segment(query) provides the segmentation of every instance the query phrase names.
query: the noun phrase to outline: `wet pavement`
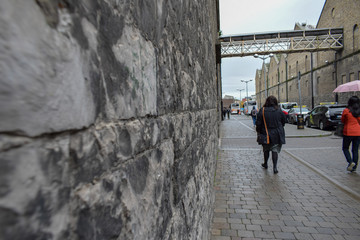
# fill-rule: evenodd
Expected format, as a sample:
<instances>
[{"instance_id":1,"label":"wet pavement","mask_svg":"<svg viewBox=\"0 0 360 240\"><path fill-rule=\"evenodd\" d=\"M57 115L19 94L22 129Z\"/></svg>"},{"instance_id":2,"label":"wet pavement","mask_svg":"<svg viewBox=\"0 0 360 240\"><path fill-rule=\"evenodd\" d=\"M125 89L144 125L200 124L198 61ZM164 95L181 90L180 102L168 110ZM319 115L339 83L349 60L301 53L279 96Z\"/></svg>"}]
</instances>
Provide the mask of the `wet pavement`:
<instances>
[{"instance_id":1,"label":"wet pavement","mask_svg":"<svg viewBox=\"0 0 360 240\"><path fill-rule=\"evenodd\" d=\"M273 175L271 159L269 161L269 170L261 169L263 158L261 147L256 142L256 136L250 116L232 116L230 120L226 119L221 124L219 151L215 181L215 190L216 196L211 239L339 239L360 239L360 169L355 173L346 172L346 162L341 150L342 139L333 136L331 131L323 131L311 128L299 129L294 125L286 124L285 129L287 137L287 143L279 155L278 174Z\"/></svg>"}]
</instances>

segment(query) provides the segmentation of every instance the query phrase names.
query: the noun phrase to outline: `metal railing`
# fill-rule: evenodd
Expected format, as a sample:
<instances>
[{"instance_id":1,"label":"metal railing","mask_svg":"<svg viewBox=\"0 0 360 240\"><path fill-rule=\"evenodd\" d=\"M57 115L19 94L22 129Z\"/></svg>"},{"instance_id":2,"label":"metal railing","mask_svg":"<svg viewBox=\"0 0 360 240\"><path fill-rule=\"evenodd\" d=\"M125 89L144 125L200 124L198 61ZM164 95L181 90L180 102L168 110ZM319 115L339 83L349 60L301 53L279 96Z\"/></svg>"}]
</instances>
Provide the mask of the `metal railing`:
<instances>
[{"instance_id":1,"label":"metal railing","mask_svg":"<svg viewBox=\"0 0 360 240\"><path fill-rule=\"evenodd\" d=\"M338 50L343 48L343 28L332 28L328 29L299 30L291 31L287 31L263 33L226 36L220 37L219 40L221 44L221 57L239 57L255 55L255 54L262 55L281 53L310 52L332 50Z\"/></svg>"}]
</instances>

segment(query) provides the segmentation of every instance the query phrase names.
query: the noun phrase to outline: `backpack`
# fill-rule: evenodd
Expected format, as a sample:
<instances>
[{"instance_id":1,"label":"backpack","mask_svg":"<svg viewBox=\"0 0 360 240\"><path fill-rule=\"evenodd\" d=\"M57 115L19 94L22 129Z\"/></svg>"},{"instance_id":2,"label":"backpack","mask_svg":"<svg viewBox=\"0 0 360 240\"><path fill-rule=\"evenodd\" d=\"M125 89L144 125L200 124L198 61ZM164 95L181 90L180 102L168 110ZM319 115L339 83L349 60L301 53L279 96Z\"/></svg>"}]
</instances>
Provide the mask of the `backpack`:
<instances>
[{"instance_id":1,"label":"backpack","mask_svg":"<svg viewBox=\"0 0 360 240\"><path fill-rule=\"evenodd\" d=\"M251 115L255 117L257 115L257 111L258 110L254 109L251 111Z\"/></svg>"}]
</instances>

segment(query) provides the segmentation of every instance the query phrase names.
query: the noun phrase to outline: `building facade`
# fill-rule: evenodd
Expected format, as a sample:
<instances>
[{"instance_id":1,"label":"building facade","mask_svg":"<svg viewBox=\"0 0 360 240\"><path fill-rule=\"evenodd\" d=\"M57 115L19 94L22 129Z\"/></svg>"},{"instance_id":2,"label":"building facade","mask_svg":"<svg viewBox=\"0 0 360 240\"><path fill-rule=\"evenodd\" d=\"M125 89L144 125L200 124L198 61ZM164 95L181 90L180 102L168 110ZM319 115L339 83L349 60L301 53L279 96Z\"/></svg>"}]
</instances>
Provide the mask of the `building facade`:
<instances>
[{"instance_id":1,"label":"building facade","mask_svg":"<svg viewBox=\"0 0 360 240\"><path fill-rule=\"evenodd\" d=\"M257 70L255 74L257 96L261 104L265 102L264 85L265 85L263 75L265 67L268 95L273 95L277 97L280 102L297 102L307 106L312 108L322 102L333 102L346 103L349 97L353 95L360 95L357 93L342 93L336 94L332 92L338 85L355 80L360 79L360 33L359 29L360 21L360 2L356 0L346 0L342 1L334 0L327 0L324 5L316 27L316 29L329 28L343 28L343 49L339 51L308 52L274 55L270 60L269 67L263 65L261 71ZM304 30L311 29L314 27L304 24L295 23L294 30ZM300 72L300 81L297 79Z\"/></svg>"}]
</instances>

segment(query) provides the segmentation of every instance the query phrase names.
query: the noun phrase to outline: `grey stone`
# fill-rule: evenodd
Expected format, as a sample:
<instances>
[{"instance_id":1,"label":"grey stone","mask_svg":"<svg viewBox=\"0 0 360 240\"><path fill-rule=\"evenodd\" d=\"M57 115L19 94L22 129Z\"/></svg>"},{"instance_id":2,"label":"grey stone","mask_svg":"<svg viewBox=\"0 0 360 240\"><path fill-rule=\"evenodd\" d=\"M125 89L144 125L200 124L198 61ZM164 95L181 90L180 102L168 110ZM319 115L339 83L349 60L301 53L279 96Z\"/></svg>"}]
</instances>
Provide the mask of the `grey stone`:
<instances>
[{"instance_id":1,"label":"grey stone","mask_svg":"<svg viewBox=\"0 0 360 240\"><path fill-rule=\"evenodd\" d=\"M218 124L215 53L216 27L215 1L190 2L153 0L128 2L116 0L61 1L45 0L31 1L13 0L0 3L0 145L0 239L210 239L210 223L213 215L211 207L214 201L213 182L217 148Z\"/></svg>"}]
</instances>

